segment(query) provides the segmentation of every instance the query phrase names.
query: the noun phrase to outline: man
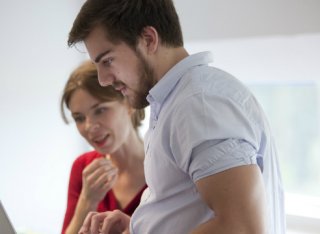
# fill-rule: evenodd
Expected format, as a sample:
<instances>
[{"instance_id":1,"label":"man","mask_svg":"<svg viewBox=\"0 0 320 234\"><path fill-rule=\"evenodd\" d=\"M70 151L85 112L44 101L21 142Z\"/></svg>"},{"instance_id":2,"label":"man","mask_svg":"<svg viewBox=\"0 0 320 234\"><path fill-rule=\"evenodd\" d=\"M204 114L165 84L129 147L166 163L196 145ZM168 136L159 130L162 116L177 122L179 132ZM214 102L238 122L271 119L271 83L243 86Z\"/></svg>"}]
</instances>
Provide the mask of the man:
<instances>
[{"instance_id":1,"label":"man","mask_svg":"<svg viewBox=\"0 0 320 234\"><path fill-rule=\"evenodd\" d=\"M99 83L104 86L111 85L125 96L134 108L143 108L150 104L150 126L145 138L145 171L146 181L149 187L143 194L140 205L131 217L119 212L91 213L87 216L80 233L135 233L142 234L229 233L265 233L278 234L285 233L282 184L273 140L264 114L256 100L248 90L237 80L229 74L216 68L208 66L211 61L211 54L207 52L189 55L183 46L183 40L179 20L172 0L87 0L81 9L70 32L68 41L69 47L83 41L91 59L98 69Z\"/></svg>"}]
</instances>

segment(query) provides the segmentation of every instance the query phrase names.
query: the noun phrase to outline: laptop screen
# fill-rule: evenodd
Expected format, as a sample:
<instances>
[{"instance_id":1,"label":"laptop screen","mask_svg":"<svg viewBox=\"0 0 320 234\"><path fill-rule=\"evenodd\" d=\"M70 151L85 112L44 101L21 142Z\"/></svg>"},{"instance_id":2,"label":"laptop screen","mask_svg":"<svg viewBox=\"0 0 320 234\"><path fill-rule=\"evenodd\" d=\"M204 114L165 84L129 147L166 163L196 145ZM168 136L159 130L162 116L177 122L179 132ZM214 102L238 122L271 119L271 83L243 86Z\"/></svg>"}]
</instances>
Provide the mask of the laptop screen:
<instances>
[{"instance_id":1,"label":"laptop screen","mask_svg":"<svg viewBox=\"0 0 320 234\"><path fill-rule=\"evenodd\" d=\"M13 226L10 221L8 215L7 215L0 199L0 233L3 234L16 234L15 230L14 230Z\"/></svg>"}]
</instances>

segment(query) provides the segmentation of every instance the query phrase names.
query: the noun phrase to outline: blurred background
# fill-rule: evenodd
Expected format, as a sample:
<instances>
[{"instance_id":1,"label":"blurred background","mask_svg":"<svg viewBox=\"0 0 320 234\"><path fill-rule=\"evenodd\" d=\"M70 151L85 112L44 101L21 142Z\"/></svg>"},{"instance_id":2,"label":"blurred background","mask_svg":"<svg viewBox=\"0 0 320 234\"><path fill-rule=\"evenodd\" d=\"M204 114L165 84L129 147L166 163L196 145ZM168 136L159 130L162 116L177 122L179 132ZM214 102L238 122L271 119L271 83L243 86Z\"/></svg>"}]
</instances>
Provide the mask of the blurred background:
<instances>
[{"instance_id":1,"label":"blurred background","mask_svg":"<svg viewBox=\"0 0 320 234\"><path fill-rule=\"evenodd\" d=\"M279 149L279 155L287 199L286 204L288 234L319 233L320 214L320 121L320 0L274 0L264 1L244 0L240 1L220 0L174 0L181 21L186 47L190 53L208 50L213 51L214 61L212 65L226 70L247 84L256 95L269 118ZM85 59L87 55L67 46L67 38L74 19L84 1L74 0L32 0L28 1L16 0L6 1L0 0L0 26L1 30L0 45L0 160L0 199L18 232L32 234L56 234L60 232L66 205L67 188L71 164L78 155L89 148L76 131L74 124L64 125L59 112L59 103L62 90L70 72ZM141 135L145 133L148 123L147 119L141 130Z\"/></svg>"}]
</instances>

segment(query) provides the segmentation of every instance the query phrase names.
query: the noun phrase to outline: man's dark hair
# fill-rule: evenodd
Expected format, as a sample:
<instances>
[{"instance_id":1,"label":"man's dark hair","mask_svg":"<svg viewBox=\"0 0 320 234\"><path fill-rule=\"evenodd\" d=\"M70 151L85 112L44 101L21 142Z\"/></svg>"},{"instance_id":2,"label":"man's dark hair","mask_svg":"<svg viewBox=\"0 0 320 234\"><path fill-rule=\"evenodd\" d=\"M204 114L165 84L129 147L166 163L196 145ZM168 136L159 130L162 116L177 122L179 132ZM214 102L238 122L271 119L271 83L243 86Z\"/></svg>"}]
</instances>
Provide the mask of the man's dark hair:
<instances>
[{"instance_id":1,"label":"man's dark hair","mask_svg":"<svg viewBox=\"0 0 320 234\"><path fill-rule=\"evenodd\" d=\"M79 42L83 42L93 29L98 26L102 27L105 30L106 36L112 43L116 44L120 42L126 42L130 47L135 48L139 38L145 27L150 26L154 27L156 29L162 44L169 47L178 47L183 46L183 38L179 19L172 0L87 0L82 7L74 22L68 38L68 45L72 46Z\"/></svg>"}]
</instances>

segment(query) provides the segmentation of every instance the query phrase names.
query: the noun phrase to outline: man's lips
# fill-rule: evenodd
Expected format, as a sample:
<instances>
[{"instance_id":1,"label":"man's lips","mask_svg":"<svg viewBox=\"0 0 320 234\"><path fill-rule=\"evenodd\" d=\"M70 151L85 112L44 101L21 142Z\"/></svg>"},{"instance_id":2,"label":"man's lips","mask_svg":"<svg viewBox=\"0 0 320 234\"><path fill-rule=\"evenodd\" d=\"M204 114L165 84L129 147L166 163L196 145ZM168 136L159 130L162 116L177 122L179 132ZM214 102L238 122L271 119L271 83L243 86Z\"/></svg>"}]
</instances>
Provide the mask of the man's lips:
<instances>
[{"instance_id":1,"label":"man's lips","mask_svg":"<svg viewBox=\"0 0 320 234\"><path fill-rule=\"evenodd\" d=\"M126 90L128 90L124 87L119 90L122 94L124 96L126 96Z\"/></svg>"},{"instance_id":2,"label":"man's lips","mask_svg":"<svg viewBox=\"0 0 320 234\"><path fill-rule=\"evenodd\" d=\"M125 86L120 86L122 87L114 87L116 91L123 93L121 94L125 96L126 90L127 90Z\"/></svg>"},{"instance_id":3,"label":"man's lips","mask_svg":"<svg viewBox=\"0 0 320 234\"><path fill-rule=\"evenodd\" d=\"M122 93L122 95L126 96L125 95L127 91L127 86L123 83L119 81L115 81L112 85L114 89Z\"/></svg>"}]
</instances>

